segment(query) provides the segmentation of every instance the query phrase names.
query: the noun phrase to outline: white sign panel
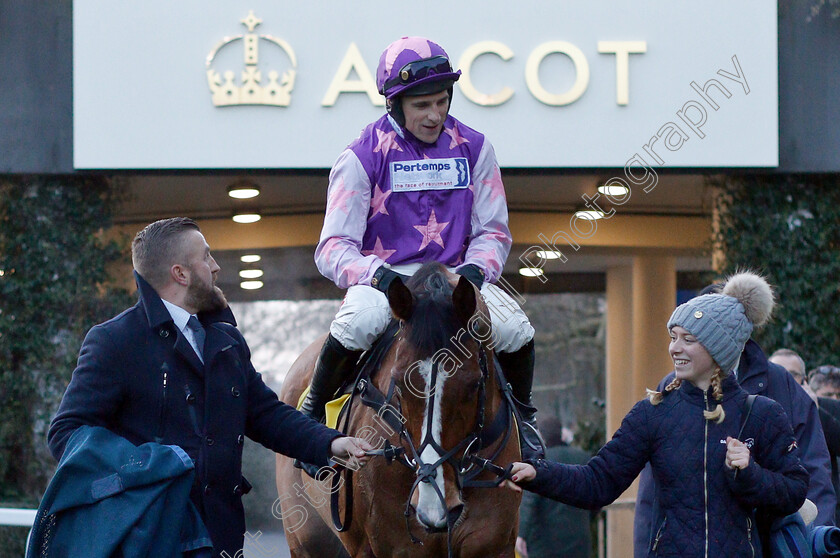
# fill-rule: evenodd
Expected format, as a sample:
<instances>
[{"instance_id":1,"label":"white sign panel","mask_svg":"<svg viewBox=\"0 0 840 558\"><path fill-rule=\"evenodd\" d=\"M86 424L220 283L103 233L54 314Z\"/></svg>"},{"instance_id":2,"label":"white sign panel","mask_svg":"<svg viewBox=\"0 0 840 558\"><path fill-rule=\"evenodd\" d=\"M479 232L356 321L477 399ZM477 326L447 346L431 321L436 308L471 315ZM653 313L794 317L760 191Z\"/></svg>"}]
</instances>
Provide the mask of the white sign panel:
<instances>
[{"instance_id":1,"label":"white sign panel","mask_svg":"<svg viewBox=\"0 0 840 558\"><path fill-rule=\"evenodd\" d=\"M100 169L327 168L362 128L385 111L373 79L383 47L403 35L421 35L440 43L464 74L456 86L451 114L488 135L503 167L624 167L627 162L655 167L773 167L778 165L777 18L775 0L683 2L668 0L507 0L428 1L416 3L240 0L74 0L74 160L76 169Z\"/></svg>"}]
</instances>

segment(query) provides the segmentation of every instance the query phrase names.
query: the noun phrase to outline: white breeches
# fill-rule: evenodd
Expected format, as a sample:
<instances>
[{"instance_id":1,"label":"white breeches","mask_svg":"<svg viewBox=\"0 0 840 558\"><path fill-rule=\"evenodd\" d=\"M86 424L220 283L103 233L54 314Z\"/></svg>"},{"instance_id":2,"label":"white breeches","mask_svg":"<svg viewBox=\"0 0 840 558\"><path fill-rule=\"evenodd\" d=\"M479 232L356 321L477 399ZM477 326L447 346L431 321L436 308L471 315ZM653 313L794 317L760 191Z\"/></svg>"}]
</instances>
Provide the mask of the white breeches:
<instances>
[{"instance_id":1,"label":"white breeches","mask_svg":"<svg viewBox=\"0 0 840 558\"><path fill-rule=\"evenodd\" d=\"M357 285L349 288L338 312L330 327L330 333L346 348L352 350L369 350L376 339L384 332L391 318L391 311L386 295L373 287L362 285ZM492 325L493 347L497 352L514 352L523 346L533 338L534 330L522 309L510 295L495 285L485 282L480 291L490 313L489 317Z\"/></svg>"}]
</instances>

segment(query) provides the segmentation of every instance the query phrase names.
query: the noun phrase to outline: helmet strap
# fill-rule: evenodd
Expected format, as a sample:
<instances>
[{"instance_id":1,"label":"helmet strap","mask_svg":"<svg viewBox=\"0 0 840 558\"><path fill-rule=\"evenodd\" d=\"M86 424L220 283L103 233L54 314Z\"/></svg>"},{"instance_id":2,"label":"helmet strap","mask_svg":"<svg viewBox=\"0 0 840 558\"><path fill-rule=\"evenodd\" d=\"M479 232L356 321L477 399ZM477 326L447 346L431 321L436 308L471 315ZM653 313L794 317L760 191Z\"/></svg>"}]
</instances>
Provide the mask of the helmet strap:
<instances>
[{"instance_id":1,"label":"helmet strap","mask_svg":"<svg viewBox=\"0 0 840 558\"><path fill-rule=\"evenodd\" d=\"M406 121L405 120L405 115L403 110L402 101L405 95L398 95L390 99L386 99L386 111L401 127L405 128ZM448 116L451 106L454 90L454 86L450 86L447 90L449 98L449 106L447 112Z\"/></svg>"},{"instance_id":2,"label":"helmet strap","mask_svg":"<svg viewBox=\"0 0 840 558\"><path fill-rule=\"evenodd\" d=\"M397 96L386 100L386 106L387 112L401 127L405 128L405 117L402 105L402 96Z\"/></svg>"}]
</instances>

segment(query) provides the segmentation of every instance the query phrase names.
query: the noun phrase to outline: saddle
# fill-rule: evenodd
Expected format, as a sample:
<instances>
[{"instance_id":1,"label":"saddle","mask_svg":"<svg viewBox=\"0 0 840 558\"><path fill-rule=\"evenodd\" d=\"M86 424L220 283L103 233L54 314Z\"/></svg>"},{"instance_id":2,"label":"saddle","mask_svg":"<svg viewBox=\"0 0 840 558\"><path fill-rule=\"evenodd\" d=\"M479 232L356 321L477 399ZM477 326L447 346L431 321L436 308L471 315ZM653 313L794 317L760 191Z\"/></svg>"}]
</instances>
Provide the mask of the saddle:
<instances>
[{"instance_id":1,"label":"saddle","mask_svg":"<svg viewBox=\"0 0 840 558\"><path fill-rule=\"evenodd\" d=\"M355 371L336 393L335 398L325 403L325 425L331 428L345 431L339 428L339 421L346 421L346 411L349 407L348 403L361 378L369 378L371 373L377 369L395 340L396 334L399 330L399 323L393 319L382 335L376 340L371 349L362 353L355 367ZM307 386L301 394L297 403L297 407L299 411L309 391L311 386Z\"/></svg>"}]
</instances>

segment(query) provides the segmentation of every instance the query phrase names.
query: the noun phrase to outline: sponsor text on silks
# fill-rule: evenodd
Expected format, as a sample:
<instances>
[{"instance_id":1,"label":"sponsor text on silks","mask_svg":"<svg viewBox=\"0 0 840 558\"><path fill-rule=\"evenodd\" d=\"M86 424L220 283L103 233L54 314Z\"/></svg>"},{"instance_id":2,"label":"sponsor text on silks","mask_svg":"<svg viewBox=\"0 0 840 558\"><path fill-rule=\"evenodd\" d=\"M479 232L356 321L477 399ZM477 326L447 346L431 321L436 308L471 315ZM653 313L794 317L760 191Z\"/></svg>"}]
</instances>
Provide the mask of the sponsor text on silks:
<instances>
[{"instance_id":1,"label":"sponsor text on silks","mask_svg":"<svg viewBox=\"0 0 840 558\"><path fill-rule=\"evenodd\" d=\"M413 161L396 161L390 163L391 186L392 192L407 192L425 190L439 190L468 188L470 181L470 176L467 158L459 157L457 158L435 159L429 159Z\"/></svg>"}]
</instances>

